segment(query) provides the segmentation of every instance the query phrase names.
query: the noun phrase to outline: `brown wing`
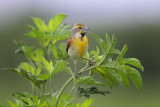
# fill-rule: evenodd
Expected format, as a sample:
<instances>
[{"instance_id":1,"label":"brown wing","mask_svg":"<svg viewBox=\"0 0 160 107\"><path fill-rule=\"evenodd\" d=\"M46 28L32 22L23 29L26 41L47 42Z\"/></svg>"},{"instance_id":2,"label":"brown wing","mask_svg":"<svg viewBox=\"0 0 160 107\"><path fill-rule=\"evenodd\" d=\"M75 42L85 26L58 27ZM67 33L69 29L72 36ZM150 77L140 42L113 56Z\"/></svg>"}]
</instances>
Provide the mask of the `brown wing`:
<instances>
[{"instance_id":1,"label":"brown wing","mask_svg":"<svg viewBox=\"0 0 160 107\"><path fill-rule=\"evenodd\" d=\"M69 38L66 45L66 49L67 53L70 46L71 42L71 38Z\"/></svg>"}]
</instances>

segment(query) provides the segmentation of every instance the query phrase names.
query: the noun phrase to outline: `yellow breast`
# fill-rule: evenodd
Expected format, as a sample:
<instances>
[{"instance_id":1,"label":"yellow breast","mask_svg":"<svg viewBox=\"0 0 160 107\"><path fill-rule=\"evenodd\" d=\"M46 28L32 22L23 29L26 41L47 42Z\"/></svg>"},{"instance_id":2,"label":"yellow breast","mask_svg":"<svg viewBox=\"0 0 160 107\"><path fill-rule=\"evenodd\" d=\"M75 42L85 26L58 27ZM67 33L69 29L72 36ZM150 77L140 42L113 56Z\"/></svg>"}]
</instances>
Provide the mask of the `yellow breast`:
<instances>
[{"instance_id":1,"label":"yellow breast","mask_svg":"<svg viewBox=\"0 0 160 107\"><path fill-rule=\"evenodd\" d=\"M84 38L76 37L72 38L71 45L68 51L70 57L74 59L78 59L82 58L85 53L87 52L88 48L88 40L87 36L82 37Z\"/></svg>"}]
</instances>

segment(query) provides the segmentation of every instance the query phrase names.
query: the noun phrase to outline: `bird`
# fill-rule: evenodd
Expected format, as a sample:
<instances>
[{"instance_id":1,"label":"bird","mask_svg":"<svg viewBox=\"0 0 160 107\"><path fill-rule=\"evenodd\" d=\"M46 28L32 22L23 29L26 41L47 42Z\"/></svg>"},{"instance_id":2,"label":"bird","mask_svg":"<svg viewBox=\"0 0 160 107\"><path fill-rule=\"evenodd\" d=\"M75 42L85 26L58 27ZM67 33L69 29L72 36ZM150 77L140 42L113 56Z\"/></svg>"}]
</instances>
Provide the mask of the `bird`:
<instances>
[{"instance_id":1,"label":"bird","mask_svg":"<svg viewBox=\"0 0 160 107\"><path fill-rule=\"evenodd\" d=\"M66 44L66 51L67 51L70 58L74 60L74 73L77 74L78 72L77 73L76 68L77 60L78 60L82 59L84 55L88 50L88 37L86 35L87 30L88 32L88 27L86 26L82 23L76 23L72 29L72 33Z\"/></svg>"}]
</instances>

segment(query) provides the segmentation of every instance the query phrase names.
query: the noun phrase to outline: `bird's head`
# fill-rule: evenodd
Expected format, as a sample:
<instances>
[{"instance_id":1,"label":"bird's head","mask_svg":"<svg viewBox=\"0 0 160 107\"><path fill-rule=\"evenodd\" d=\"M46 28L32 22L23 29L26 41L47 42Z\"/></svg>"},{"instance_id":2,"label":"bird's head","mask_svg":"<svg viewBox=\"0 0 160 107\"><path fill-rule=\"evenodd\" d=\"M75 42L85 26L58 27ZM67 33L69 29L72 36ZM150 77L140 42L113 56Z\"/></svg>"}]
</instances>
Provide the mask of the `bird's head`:
<instances>
[{"instance_id":1,"label":"bird's head","mask_svg":"<svg viewBox=\"0 0 160 107\"><path fill-rule=\"evenodd\" d=\"M88 29L89 28L84 25L85 24L80 23L76 23L72 30L72 34L79 33L82 37L85 36L86 33Z\"/></svg>"}]
</instances>

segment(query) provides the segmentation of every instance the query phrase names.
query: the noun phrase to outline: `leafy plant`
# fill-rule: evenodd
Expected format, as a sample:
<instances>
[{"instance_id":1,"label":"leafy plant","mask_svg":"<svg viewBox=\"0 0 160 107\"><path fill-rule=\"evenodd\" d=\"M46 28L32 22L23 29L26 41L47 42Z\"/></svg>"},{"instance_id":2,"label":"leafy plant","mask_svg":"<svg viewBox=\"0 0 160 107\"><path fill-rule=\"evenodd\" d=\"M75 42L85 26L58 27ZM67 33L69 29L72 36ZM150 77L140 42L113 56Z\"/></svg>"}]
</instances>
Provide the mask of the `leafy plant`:
<instances>
[{"instance_id":1,"label":"leafy plant","mask_svg":"<svg viewBox=\"0 0 160 107\"><path fill-rule=\"evenodd\" d=\"M35 39L39 42L40 47L36 48L33 46L29 46L23 42L19 42L15 41L15 42L19 49L14 52L24 54L28 60L27 62L23 62L16 68L9 68L8 70L16 73L21 76L25 78L30 82L33 89L33 94L25 93L18 93L20 92L13 93L16 102L15 103L8 101L11 107L20 107L24 106L29 107L89 107L93 100L94 99L88 99L81 103L73 104L73 101L78 98L83 96L89 98L93 94L99 94L103 95L111 93L109 90L99 90L98 87L105 87L109 86L111 89L118 86L123 84L127 88L129 85L129 77L142 93L142 79L139 71L143 71L143 68L139 60L135 58L123 58L127 50L127 45L124 45L121 51L115 48L117 41L115 36L113 34L112 38L106 33L106 40L102 40L100 37L95 34L91 33L90 34L97 42L98 46L96 46L96 50L92 50L91 52L87 52L84 57L92 61L91 63L84 59L85 66L79 70L77 79L68 64L66 60L68 58L68 54L65 50L65 43L61 40L68 39L71 34L71 30L67 24L61 24L66 17L66 15L62 14L58 14L53 18L49 21L48 25L39 18L33 17L34 22L36 27L29 25L30 32L26 35ZM56 92L54 91L54 87L52 87L52 79L61 71L66 72L70 75L70 78L65 82L60 90ZM65 88L73 81L71 89L68 93L64 93ZM102 82L95 80L94 75L98 75L101 79L106 82ZM46 84L47 80L49 83L50 91L46 93ZM86 75L79 75L85 72L89 73ZM70 95L73 92L77 94L74 96ZM117 57L112 58L115 54ZM84 87L86 84L87 88Z\"/></svg>"}]
</instances>

